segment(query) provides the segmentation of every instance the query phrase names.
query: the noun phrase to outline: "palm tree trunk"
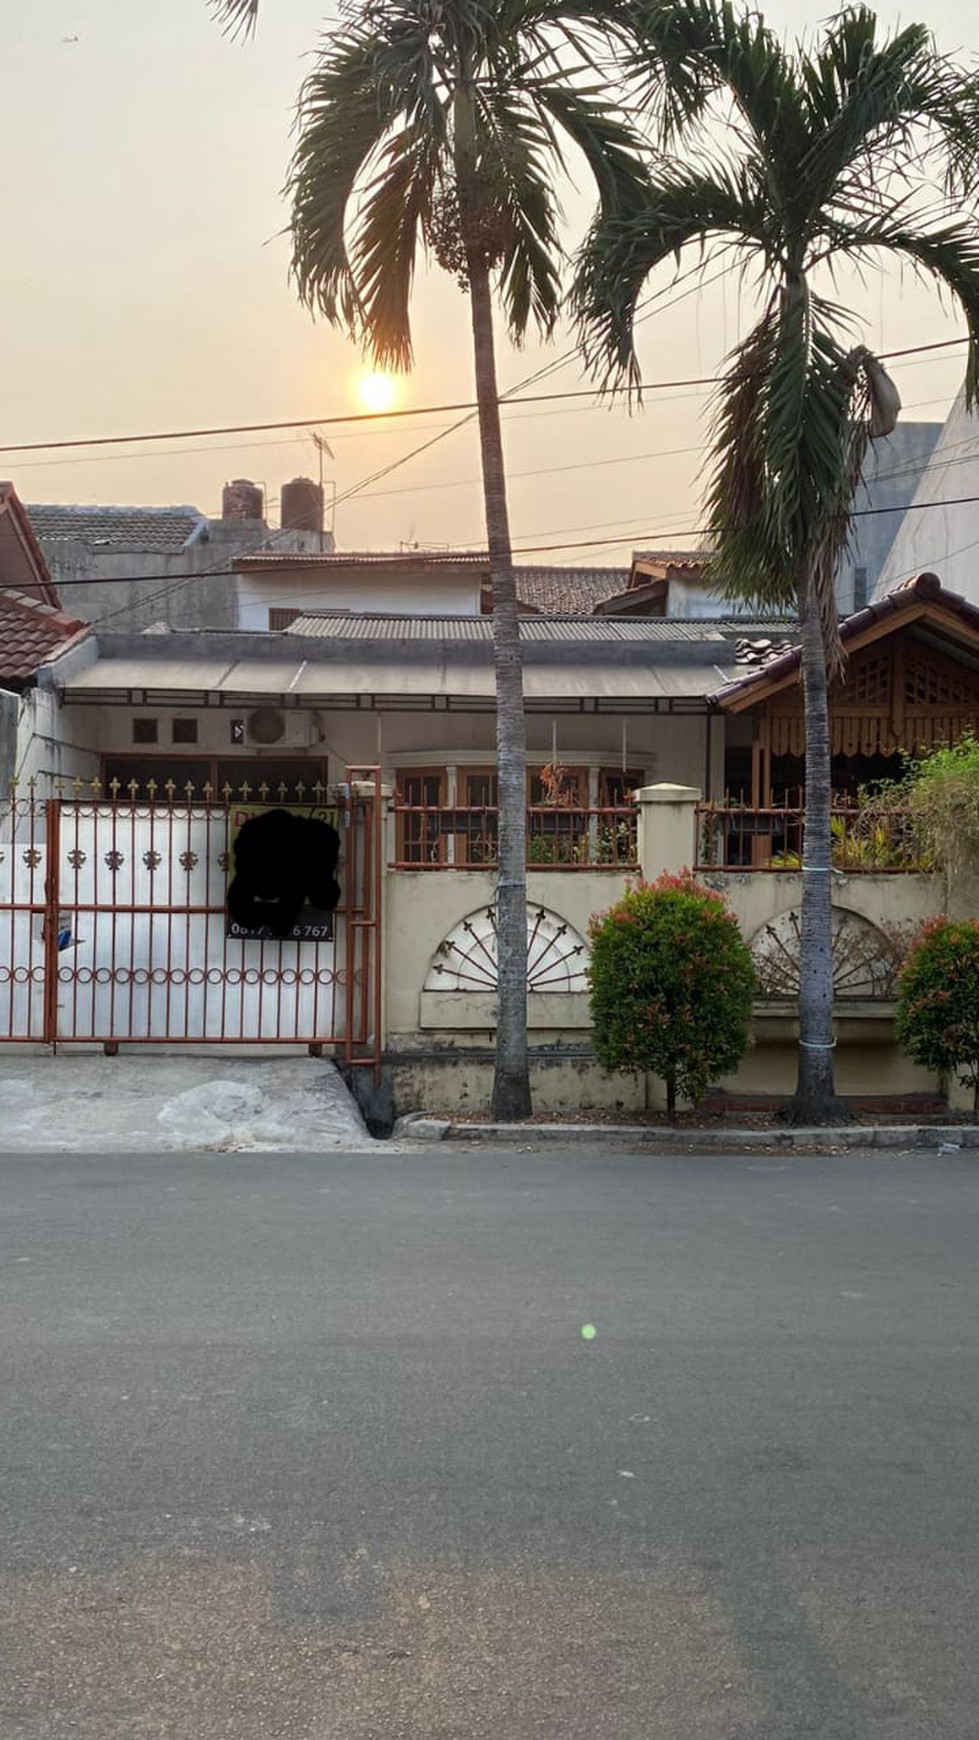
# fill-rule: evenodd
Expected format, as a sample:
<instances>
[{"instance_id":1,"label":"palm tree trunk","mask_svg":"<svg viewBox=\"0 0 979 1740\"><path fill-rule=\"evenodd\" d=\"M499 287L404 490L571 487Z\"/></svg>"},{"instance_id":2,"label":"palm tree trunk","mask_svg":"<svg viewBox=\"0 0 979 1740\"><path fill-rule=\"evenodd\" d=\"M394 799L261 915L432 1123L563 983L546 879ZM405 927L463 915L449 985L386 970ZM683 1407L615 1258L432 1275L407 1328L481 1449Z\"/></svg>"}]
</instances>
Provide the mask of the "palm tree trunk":
<instances>
[{"instance_id":1,"label":"palm tree trunk","mask_svg":"<svg viewBox=\"0 0 979 1740\"><path fill-rule=\"evenodd\" d=\"M848 1121L850 1113L836 1094L834 1074L831 866L831 762L826 655L820 610L807 579L798 588L802 638L802 672L805 724L805 811L802 863L802 894L798 1007L799 1029L798 1077L795 1093L783 1112L786 1121L796 1124L828 1124Z\"/></svg>"},{"instance_id":2,"label":"palm tree trunk","mask_svg":"<svg viewBox=\"0 0 979 1740\"><path fill-rule=\"evenodd\" d=\"M489 271L483 263L472 260L468 271L483 484L492 595L492 623L496 694L496 727L499 829L497 902L498 1008L492 1115L499 1121L513 1121L530 1116L532 1110L527 1051L526 782L526 739L519 621L511 548L496 373Z\"/></svg>"}]
</instances>

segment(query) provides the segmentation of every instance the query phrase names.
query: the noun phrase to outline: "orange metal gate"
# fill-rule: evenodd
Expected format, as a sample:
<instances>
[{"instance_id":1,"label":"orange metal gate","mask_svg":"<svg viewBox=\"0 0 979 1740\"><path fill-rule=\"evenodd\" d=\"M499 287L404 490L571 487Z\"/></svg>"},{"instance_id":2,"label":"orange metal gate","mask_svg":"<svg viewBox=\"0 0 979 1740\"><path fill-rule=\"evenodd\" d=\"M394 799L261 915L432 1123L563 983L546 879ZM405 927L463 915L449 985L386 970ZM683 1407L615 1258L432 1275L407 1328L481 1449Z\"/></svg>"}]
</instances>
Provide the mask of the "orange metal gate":
<instances>
[{"instance_id":1,"label":"orange metal gate","mask_svg":"<svg viewBox=\"0 0 979 1740\"><path fill-rule=\"evenodd\" d=\"M15 797L0 809L0 1040L49 1043L96 1042L113 1051L122 1043L306 1045L315 1049L330 1047L348 1063L380 1065L381 981L382 811L378 770L350 770L335 807L341 842L341 902L333 916L333 934L300 941L260 940L229 935L225 902L233 799L226 793L218 803L188 793L184 802L140 800L139 795L45 800Z\"/></svg>"}]
</instances>

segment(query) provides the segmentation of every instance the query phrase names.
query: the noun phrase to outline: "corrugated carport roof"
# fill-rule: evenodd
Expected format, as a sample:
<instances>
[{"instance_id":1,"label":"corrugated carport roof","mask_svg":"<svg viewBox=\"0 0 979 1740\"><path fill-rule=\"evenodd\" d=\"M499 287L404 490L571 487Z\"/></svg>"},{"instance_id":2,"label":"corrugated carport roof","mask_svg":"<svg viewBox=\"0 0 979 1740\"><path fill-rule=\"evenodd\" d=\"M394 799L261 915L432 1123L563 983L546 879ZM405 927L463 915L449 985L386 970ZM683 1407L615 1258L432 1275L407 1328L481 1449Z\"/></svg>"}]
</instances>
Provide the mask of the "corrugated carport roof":
<instances>
[{"instance_id":1,"label":"corrugated carport roof","mask_svg":"<svg viewBox=\"0 0 979 1740\"><path fill-rule=\"evenodd\" d=\"M488 661L459 660L444 656L408 661L376 658L321 661L248 659L237 660L102 659L67 679L62 692L67 702L123 701L135 696L148 703L153 697L188 704L191 697L210 697L211 704L226 705L253 698L305 705L341 697L383 697L492 700L495 691L493 667ZM524 667L524 687L527 700L591 699L608 703L674 698L701 699L735 671L730 655L722 667L705 661L574 660L543 664L527 661Z\"/></svg>"}]
</instances>

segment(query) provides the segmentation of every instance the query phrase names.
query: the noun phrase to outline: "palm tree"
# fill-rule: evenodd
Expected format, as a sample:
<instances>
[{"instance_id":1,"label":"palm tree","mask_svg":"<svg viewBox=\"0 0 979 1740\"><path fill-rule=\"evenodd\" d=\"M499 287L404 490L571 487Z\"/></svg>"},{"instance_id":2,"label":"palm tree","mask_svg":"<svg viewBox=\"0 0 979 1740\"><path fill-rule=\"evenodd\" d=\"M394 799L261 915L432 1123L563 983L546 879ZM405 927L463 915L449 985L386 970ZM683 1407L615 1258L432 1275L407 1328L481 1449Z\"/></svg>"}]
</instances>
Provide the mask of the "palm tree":
<instances>
[{"instance_id":1,"label":"palm tree","mask_svg":"<svg viewBox=\"0 0 979 1740\"><path fill-rule=\"evenodd\" d=\"M706 514L716 581L728 596L799 610L805 715L806 785L799 1007L800 1041L797 1088L785 1114L794 1122L832 1122L847 1116L834 1084L830 842L831 776L827 689L842 666L833 585L851 525L853 495L868 439L892 425L898 402L884 371L863 346L852 346L853 316L818 291L841 265L903 259L918 276L948 290L963 312L969 340L965 393L971 405L979 387L979 226L976 221L979 102L976 80L937 53L925 27L913 25L881 40L875 15L859 6L832 19L815 45L786 50L756 14L738 14L728 0L685 0L661 6L646 0L637 17L638 58L658 107L663 144L641 210L600 215L584 250L574 294L587 354L609 383L640 381L632 336L637 301L648 274L687 248L721 244L760 285L761 316L731 355L715 401Z\"/></svg>"},{"instance_id":2,"label":"palm tree","mask_svg":"<svg viewBox=\"0 0 979 1740\"><path fill-rule=\"evenodd\" d=\"M412 362L410 307L415 259L427 250L469 294L492 601L499 801L498 932L499 997L493 1115L516 1120L531 1113L526 1031L527 991L525 728L521 650L507 505L494 346L493 291L498 291L511 336L519 343L532 323L547 337L561 306L559 217L551 183L569 143L583 157L608 210L632 193L640 173L639 144L625 122L611 111L598 57L611 42L620 1L594 0L375 0L328 35L300 97L297 145L289 177L294 272L302 300L356 337L377 366L405 370ZM220 0L219 11L231 28L251 26L258 0Z\"/></svg>"}]
</instances>

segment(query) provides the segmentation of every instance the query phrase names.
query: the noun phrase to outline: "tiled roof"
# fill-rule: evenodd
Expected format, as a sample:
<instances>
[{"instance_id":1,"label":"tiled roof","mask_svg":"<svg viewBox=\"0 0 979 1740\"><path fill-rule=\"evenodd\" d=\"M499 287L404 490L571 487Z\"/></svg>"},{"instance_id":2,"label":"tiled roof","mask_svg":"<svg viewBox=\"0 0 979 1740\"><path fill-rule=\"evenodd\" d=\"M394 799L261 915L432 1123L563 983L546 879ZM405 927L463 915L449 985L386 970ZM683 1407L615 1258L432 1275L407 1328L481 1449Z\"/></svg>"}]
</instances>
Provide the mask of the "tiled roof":
<instances>
[{"instance_id":1,"label":"tiled roof","mask_svg":"<svg viewBox=\"0 0 979 1740\"><path fill-rule=\"evenodd\" d=\"M944 589L935 573L925 572L897 587L840 621L839 634L844 647L867 629L925 605L940 608L963 623L973 634L979 631L979 608L957 593ZM718 690L713 698L723 706L742 701L756 690L794 673L801 664L801 647L797 639L776 644L767 640L762 643L762 656L753 658L746 651L752 643L747 637L738 644L738 663L754 665L746 674ZM769 624L765 628L770 632L783 625ZM793 635L798 636L798 625L794 625Z\"/></svg>"},{"instance_id":2,"label":"tiled roof","mask_svg":"<svg viewBox=\"0 0 979 1740\"><path fill-rule=\"evenodd\" d=\"M61 605L44 556L22 503L13 485L3 480L0 484L0 587L17 590L57 608Z\"/></svg>"},{"instance_id":3,"label":"tiled roof","mask_svg":"<svg viewBox=\"0 0 979 1740\"><path fill-rule=\"evenodd\" d=\"M710 553L704 550L696 551L688 550L659 550L633 551L633 566L639 564L674 569L700 569Z\"/></svg>"},{"instance_id":4,"label":"tiled roof","mask_svg":"<svg viewBox=\"0 0 979 1740\"><path fill-rule=\"evenodd\" d=\"M27 506L26 512L35 535L43 545L73 540L95 547L114 550L146 550L172 552L183 550L205 527L207 522L199 510L191 506L167 507L90 506L38 504Z\"/></svg>"},{"instance_id":5,"label":"tiled roof","mask_svg":"<svg viewBox=\"0 0 979 1740\"><path fill-rule=\"evenodd\" d=\"M0 682L19 682L31 676L39 665L57 647L82 632L88 632L89 626L61 611L9 589L1 589L0 594Z\"/></svg>"},{"instance_id":6,"label":"tiled roof","mask_svg":"<svg viewBox=\"0 0 979 1740\"><path fill-rule=\"evenodd\" d=\"M514 568L518 602L547 614L590 614L598 603L611 596L623 592L628 584L629 570L611 567L579 568L518 565Z\"/></svg>"}]
</instances>

